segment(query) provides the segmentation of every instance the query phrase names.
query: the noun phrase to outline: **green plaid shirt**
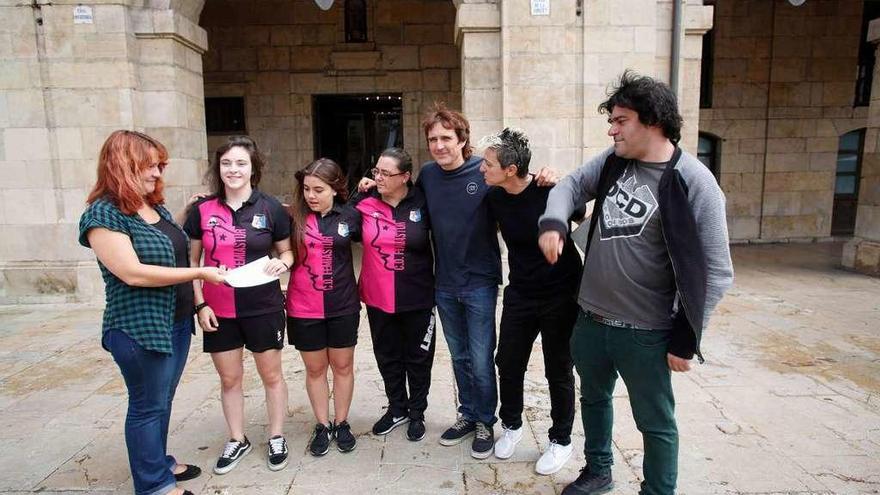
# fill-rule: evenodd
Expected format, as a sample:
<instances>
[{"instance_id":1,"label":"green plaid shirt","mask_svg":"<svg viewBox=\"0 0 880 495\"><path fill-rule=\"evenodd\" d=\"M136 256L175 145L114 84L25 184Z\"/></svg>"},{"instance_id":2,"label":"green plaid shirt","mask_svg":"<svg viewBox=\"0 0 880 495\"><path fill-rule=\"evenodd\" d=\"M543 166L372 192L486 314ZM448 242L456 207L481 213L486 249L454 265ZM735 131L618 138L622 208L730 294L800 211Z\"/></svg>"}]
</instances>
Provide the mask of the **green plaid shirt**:
<instances>
[{"instance_id":1,"label":"green plaid shirt","mask_svg":"<svg viewBox=\"0 0 880 495\"><path fill-rule=\"evenodd\" d=\"M116 329L124 332L146 349L167 354L172 354L171 335L176 298L174 286L149 288L129 286L113 274L99 261L98 263L105 285L106 305L103 318L102 334L111 329ZM170 239L156 228L146 223L138 214L126 215L107 199L102 198L88 206L81 217L79 227L79 244L90 247L87 237L88 231L93 228L104 228L126 234L130 237L133 247L142 264L176 267L175 255ZM157 206L156 210L164 219L176 225L170 213L162 206Z\"/></svg>"}]
</instances>

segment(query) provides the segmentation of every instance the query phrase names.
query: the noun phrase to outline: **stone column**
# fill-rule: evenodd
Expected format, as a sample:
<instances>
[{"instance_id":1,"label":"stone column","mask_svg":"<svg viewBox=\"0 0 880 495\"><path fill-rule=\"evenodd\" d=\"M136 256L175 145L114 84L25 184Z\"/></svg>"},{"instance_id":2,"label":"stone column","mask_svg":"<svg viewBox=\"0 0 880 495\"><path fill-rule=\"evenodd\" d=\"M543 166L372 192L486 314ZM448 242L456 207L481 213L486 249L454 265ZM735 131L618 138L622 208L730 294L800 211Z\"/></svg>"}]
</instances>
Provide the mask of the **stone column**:
<instances>
[{"instance_id":1,"label":"stone column","mask_svg":"<svg viewBox=\"0 0 880 495\"><path fill-rule=\"evenodd\" d=\"M115 129L139 129L155 135L168 146L173 160L168 172L168 207L179 207L185 191L199 183L197 169L205 160L200 55L206 45L204 30L169 10L143 9L124 4L81 4L92 9L83 23L74 23L74 8L81 3L65 0L40 5L1 0L0 9L0 101L0 237L0 303L64 302L100 299L102 288L92 251L77 246L78 220L95 177L96 159L104 139Z\"/></svg>"},{"instance_id":2,"label":"stone column","mask_svg":"<svg viewBox=\"0 0 880 495\"><path fill-rule=\"evenodd\" d=\"M462 110L470 122L472 142L502 126L503 113L502 102L501 19L500 4L493 1L482 3L463 1L456 1L455 39L460 51L461 63L461 96Z\"/></svg>"},{"instance_id":3,"label":"stone column","mask_svg":"<svg viewBox=\"0 0 880 495\"><path fill-rule=\"evenodd\" d=\"M842 263L845 267L871 275L880 275L880 64L876 62L874 69L871 96L861 168L859 199L854 236L844 247ZM878 46L874 52L880 62L880 19L871 22L868 33L868 41Z\"/></svg>"}]
</instances>

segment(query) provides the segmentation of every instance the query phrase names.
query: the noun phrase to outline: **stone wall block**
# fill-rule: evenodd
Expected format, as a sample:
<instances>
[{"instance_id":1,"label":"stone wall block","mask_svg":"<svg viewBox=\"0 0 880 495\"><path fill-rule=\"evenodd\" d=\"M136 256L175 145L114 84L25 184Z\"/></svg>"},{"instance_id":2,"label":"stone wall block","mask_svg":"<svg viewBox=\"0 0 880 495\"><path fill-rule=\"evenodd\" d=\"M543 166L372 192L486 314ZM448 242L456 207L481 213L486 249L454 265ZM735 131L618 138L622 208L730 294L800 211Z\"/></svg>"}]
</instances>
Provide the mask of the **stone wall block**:
<instances>
[{"instance_id":1,"label":"stone wall block","mask_svg":"<svg viewBox=\"0 0 880 495\"><path fill-rule=\"evenodd\" d=\"M501 36L496 32L476 32L474 33L469 33L464 38L462 43L461 56L466 59L469 58L497 58L501 56Z\"/></svg>"},{"instance_id":2,"label":"stone wall block","mask_svg":"<svg viewBox=\"0 0 880 495\"><path fill-rule=\"evenodd\" d=\"M337 83L340 92L376 92L376 84L374 76L348 76L346 77L339 77Z\"/></svg>"},{"instance_id":3,"label":"stone wall block","mask_svg":"<svg viewBox=\"0 0 880 495\"><path fill-rule=\"evenodd\" d=\"M424 45L419 48L419 59L421 68L453 68L459 66L459 56L457 48L453 45L446 45L438 44L436 45Z\"/></svg>"},{"instance_id":4,"label":"stone wall block","mask_svg":"<svg viewBox=\"0 0 880 495\"><path fill-rule=\"evenodd\" d=\"M454 28L452 25L436 24L406 24L403 28L403 42L408 45L417 45L447 43L451 43L454 32Z\"/></svg>"},{"instance_id":5,"label":"stone wall block","mask_svg":"<svg viewBox=\"0 0 880 495\"><path fill-rule=\"evenodd\" d=\"M284 72L257 72L255 81L249 85L249 90L250 94L259 95L266 95L280 93L288 93L290 89L290 77L288 73Z\"/></svg>"},{"instance_id":6,"label":"stone wall block","mask_svg":"<svg viewBox=\"0 0 880 495\"><path fill-rule=\"evenodd\" d=\"M290 87L291 91L300 93L337 92L336 79L331 77L327 77L322 73L292 73L290 76Z\"/></svg>"},{"instance_id":7,"label":"stone wall block","mask_svg":"<svg viewBox=\"0 0 880 495\"><path fill-rule=\"evenodd\" d=\"M330 54L331 66L337 70L376 70L379 66L382 53L377 51L353 52L341 52L337 51Z\"/></svg>"},{"instance_id":8,"label":"stone wall block","mask_svg":"<svg viewBox=\"0 0 880 495\"><path fill-rule=\"evenodd\" d=\"M377 91L392 91L396 92L411 91L422 86L423 76L423 71L411 70L409 71L397 71L389 72L383 76L376 76L375 81Z\"/></svg>"},{"instance_id":9,"label":"stone wall block","mask_svg":"<svg viewBox=\"0 0 880 495\"><path fill-rule=\"evenodd\" d=\"M331 46L304 46L294 50L291 54L291 69L294 71L303 71L307 72L316 71L323 71L328 67L332 50Z\"/></svg>"},{"instance_id":10,"label":"stone wall block","mask_svg":"<svg viewBox=\"0 0 880 495\"><path fill-rule=\"evenodd\" d=\"M224 71L257 70L258 58L254 49L250 48L234 48L221 51L221 65Z\"/></svg>"},{"instance_id":11,"label":"stone wall block","mask_svg":"<svg viewBox=\"0 0 880 495\"><path fill-rule=\"evenodd\" d=\"M780 172L803 171L809 170L809 153L774 153L768 152L766 159L767 172ZM768 148L770 144L768 141Z\"/></svg>"},{"instance_id":12,"label":"stone wall block","mask_svg":"<svg viewBox=\"0 0 880 495\"><path fill-rule=\"evenodd\" d=\"M54 223L58 220L55 207L54 193L51 189L38 188L34 189L7 189L0 191L6 223L10 224L29 225L36 225L48 223Z\"/></svg>"},{"instance_id":13,"label":"stone wall block","mask_svg":"<svg viewBox=\"0 0 880 495\"><path fill-rule=\"evenodd\" d=\"M477 89L501 88L502 84L501 63L501 59L465 59L462 65L465 76L465 87Z\"/></svg>"},{"instance_id":14,"label":"stone wall block","mask_svg":"<svg viewBox=\"0 0 880 495\"><path fill-rule=\"evenodd\" d=\"M622 53L627 54L635 52L634 39L634 32L633 28L620 26L613 28L596 28L587 30L584 35L586 39L584 42L586 47L593 51L603 53Z\"/></svg>"},{"instance_id":15,"label":"stone wall block","mask_svg":"<svg viewBox=\"0 0 880 495\"><path fill-rule=\"evenodd\" d=\"M419 68L419 47L415 46L395 45L390 45L381 47L381 64L382 68L390 70L413 70Z\"/></svg>"},{"instance_id":16,"label":"stone wall block","mask_svg":"<svg viewBox=\"0 0 880 495\"><path fill-rule=\"evenodd\" d=\"M34 160L51 159L51 154L49 145L48 130L44 128L6 128L3 133L5 158L10 161L21 160Z\"/></svg>"},{"instance_id":17,"label":"stone wall block","mask_svg":"<svg viewBox=\"0 0 880 495\"><path fill-rule=\"evenodd\" d=\"M290 67L290 52L288 47L260 47L258 50L258 70L288 70Z\"/></svg>"},{"instance_id":18,"label":"stone wall block","mask_svg":"<svg viewBox=\"0 0 880 495\"><path fill-rule=\"evenodd\" d=\"M40 127L46 125L46 117L45 113L43 95L41 91L34 89L28 90L15 90L5 91L0 98L4 100L0 105L0 113L4 114L0 119L0 123L4 127ZM1 97L5 95L5 99Z\"/></svg>"},{"instance_id":19,"label":"stone wall block","mask_svg":"<svg viewBox=\"0 0 880 495\"><path fill-rule=\"evenodd\" d=\"M293 46L303 44L302 35L302 31L294 26L287 25L269 26L270 34L269 39L271 46Z\"/></svg>"},{"instance_id":20,"label":"stone wall block","mask_svg":"<svg viewBox=\"0 0 880 495\"><path fill-rule=\"evenodd\" d=\"M767 149L768 153L801 153L806 151L806 140L801 138L774 138L767 141Z\"/></svg>"}]
</instances>

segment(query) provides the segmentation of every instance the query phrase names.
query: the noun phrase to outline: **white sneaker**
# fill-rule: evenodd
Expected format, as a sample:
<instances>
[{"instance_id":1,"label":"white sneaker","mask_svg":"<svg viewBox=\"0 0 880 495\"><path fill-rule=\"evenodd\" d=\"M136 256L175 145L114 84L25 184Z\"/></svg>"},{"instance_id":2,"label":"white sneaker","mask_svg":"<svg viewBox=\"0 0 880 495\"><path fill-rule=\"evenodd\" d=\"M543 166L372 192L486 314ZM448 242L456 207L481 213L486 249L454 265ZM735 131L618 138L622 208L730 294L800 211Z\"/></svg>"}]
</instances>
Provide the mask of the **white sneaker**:
<instances>
[{"instance_id":1,"label":"white sneaker","mask_svg":"<svg viewBox=\"0 0 880 495\"><path fill-rule=\"evenodd\" d=\"M515 429L508 429L502 425L502 431L494 447L494 453L496 458L501 459L509 459L513 454L517 444L522 438L523 432L522 427Z\"/></svg>"},{"instance_id":2,"label":"white sneaker","mask_svg":"<svg viewBox=\"0 0 880 495\"><path fill-rule=\"evenodd\" d=\"M561 469L570 458L573 452L573 444L569 443L569 445L563 446L551 440L546 450L536 463L536 473L543 475L547 475L555 473Z\"/></svg>"}]
</instances>

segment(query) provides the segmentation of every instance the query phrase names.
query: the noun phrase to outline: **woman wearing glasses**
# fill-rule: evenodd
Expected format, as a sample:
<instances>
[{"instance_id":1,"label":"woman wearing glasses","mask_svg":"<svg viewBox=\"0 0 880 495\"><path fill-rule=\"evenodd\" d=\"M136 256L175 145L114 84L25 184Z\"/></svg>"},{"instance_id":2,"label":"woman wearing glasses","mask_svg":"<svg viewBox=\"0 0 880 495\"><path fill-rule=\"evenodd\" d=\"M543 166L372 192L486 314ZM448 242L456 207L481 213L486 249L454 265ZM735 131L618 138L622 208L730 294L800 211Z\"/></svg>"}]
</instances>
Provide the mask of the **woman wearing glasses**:
<instances>
[{"instance_id":1,"label":"woman wearing glasses","mask_svg":"<svg viewBox=\"0 0 880 495\"><path fill-rule=\"evenodd\" d=\"M371 429L375 435L384 435L408 421L407 439L418 442L425 436L424 413L427 403L435 345L434 318L433 312L434 298L433 256L428 233L430 226L423 192L412 184L412 160L407 152L398 148L389 148L382 153L371 173L378 187L355 199L356 209L361 212L361 228L364 247L362 268L359 286L361 298L366 305L376 361L383 379L388 402L387 410Z\"/></svg>"}]
</instances>

